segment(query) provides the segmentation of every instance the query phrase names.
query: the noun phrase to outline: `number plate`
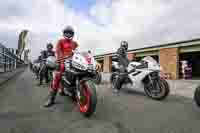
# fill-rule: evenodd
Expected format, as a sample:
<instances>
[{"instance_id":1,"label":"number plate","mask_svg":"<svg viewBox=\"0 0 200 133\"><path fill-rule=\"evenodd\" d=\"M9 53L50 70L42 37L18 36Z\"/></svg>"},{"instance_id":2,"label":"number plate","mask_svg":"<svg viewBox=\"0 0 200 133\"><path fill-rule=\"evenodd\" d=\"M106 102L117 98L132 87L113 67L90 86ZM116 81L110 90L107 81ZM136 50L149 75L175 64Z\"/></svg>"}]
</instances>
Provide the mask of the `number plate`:
<instances>
[{"instance_id":1,"label":"number plate","mask_svg":"<svg viewBox=\"0 0 200 133\"><path fill-rule=\"evenodd\" d=\"M89 69L93 69L93 64L89 64L88 67Z\"/></svg>"},{"instance_id":2,"label":"number plate","mask_svg":"<svg viewBox=\"0 0 200 133\"><path fill-rule=\"evenodd\" d=\"M70 67L70 63L69 62L65 62L65 66L66 68Z\"/></svg>"}]
</instances>

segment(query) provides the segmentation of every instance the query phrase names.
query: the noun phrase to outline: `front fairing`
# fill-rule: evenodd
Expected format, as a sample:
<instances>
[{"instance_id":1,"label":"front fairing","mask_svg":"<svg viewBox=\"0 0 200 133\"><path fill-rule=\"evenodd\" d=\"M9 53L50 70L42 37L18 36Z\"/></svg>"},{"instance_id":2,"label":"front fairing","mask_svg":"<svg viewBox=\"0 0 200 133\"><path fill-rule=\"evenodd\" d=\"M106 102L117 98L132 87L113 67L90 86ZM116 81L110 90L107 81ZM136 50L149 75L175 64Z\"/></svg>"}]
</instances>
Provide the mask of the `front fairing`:
<instances>
[{"instance_id":1,"label":"front fairing","mask_svg":"<svg viewBox=\"0 0 200 133\"><path fill-rule=\"evenodd\" d=\"M35 67L39 68L40 67L40 63L35 63L34 66Z\"/></svg>"},{"instance_id":2,"label":"front fairing","mask_svg":"<svg viewBox=\"0 0 200 133\"><path fill-rule=\"evenodd\" d=\"M46 63L47 67L54 68L56 68L57 65L56 61L56 57L54 56L50 56L46 59Z\"/></svg>"},{"instance_id":3,"label":"front fairing","mask_svg":"<svg viewBox=\"0 0 200 133\"><path fill-rule=\"evenodd\" d=\"M148 66L148 69L160 71L161 69L161 68L158 62L150 56L146 56L148 57L144 57L142 60L143 62L147 62Z\"/></svg>"},{"instance_id":4,"label":"front fairing","mask_svg":"<svg viewBox=\"0 0 200 133\"><path fill-rule=\"evenodd\" d=\"M72 58L72 65L76 68L80 70L86 71L87 70L95 70L96 64L95 59L94 61L94 57L93 57L87 53L85 52L78 52L74 53L74 54Z\"/></svg>"},{"instance_id":5,"label":"front fairing","mask_svg":"<svg viewBox=\"0 0 200 133\"><path fill-rule=\"evenodd\" d=\"M131 70L136 69L134 68L138 66L142 64L139 62L132 61L134 62L130 62L128 66L128 72L133 71Z\"/></svg>"}]
</instances>

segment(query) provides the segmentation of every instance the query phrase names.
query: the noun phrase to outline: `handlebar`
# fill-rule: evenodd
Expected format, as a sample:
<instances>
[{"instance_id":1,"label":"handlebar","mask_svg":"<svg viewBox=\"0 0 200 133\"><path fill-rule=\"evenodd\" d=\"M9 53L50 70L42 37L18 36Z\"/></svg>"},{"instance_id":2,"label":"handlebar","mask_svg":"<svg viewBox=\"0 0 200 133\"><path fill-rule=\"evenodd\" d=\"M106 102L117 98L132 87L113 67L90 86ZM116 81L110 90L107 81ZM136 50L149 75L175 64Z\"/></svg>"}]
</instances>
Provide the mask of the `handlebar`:
<instances>
[{"instance_id":1,"label":"handlebar","mask_svg":"<svg viewBox=\"0 0 200 133\"><path fill-rule=\"evenodd\" d=\"M59 62L63 60L71 58L73 56L67 56L69 57L65 57L57 60L56 62Z\"/></svg>"}]
</instances>

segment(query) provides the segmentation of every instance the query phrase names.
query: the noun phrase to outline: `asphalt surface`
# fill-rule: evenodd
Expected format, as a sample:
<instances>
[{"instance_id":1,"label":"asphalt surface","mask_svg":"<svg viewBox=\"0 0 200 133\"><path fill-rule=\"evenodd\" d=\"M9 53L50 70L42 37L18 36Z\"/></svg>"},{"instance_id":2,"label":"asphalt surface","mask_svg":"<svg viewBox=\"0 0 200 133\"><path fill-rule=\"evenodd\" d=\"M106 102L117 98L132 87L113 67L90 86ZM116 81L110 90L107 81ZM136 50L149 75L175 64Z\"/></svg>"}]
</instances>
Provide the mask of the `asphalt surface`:
<instances>
[{"instance_id":1,"label":"asphalt surface","mask_svg":"<svg viewBox=\"0 0 200 133\"><path fill-rule=\"evenodd\" d=\"M0 74L0 86L10 79L14 76L23 71L24 71L25 68L23 67L21 68L19 68L15 70L9 72L1 73Z\"/></svg>"},{"instance_id":2,"label":"asphalt surface","mask_svg":"<svg viewBox=\"0 0 200 133\"><path fill-rule=\"evenodd\" d=\"M110 85L105 84L103 85L97 86L98 98L98 102L96 112L91 118L85 118L80 114L76 105L67 97L57 96L56 105L47 109L42 107L47 95L48 88L47 85L40 87L36 86L37 82L34 78L32 73L27 70L26 71L12 79L7 83L0 87L0 133L200 133L200 109L193 103L192 99L179 96L170 96L163 101L159 101L151 100L142 93L125 89L121 92L120 96L112 96Z\"/></svg>"}]
</instances>

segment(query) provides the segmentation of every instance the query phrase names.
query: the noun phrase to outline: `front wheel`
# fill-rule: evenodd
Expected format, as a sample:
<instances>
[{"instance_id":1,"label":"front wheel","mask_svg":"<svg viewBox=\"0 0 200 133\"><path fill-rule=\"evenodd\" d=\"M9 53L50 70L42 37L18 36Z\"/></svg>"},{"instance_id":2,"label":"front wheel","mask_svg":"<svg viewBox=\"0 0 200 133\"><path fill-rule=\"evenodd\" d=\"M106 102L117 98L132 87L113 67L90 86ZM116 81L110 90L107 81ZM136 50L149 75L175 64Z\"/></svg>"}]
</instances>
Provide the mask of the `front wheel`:
<instances>
[{"instance_id":1,"label":"front wheel","mask_svg":"<svg viewBox=\"0 0 200 133\"><path fill-rule=\"evenodd\" d=\"M159 77L160 78L152 80L150 79L146 79L144 82L144 90L147 96L148 96L153 99L158 100L162 100L166 98L169 94L170 91L168 82L165 80Z\"/></svg>"},{"instance_id":2,"label":"front wheel","mask_svg":"<svg viewBox=\"0 0 200 133\"><path fill-rule=\"evenodd\" d=\"M79 107L80 111L84 116L89 117L94 113L96 109L97 99L96 88L92 80L87 80L89 81L83 81L80 86L81 94L80 98L77 99L79 99L78 102Z\"/></svg>"},{"instance_id":3,"label":"front wheel","mask_svg":"<svg viewBox=\"0 0 200 133\"><path fill-rule=\"evenodd\" d=\"M198 86L195 91L194 96L194 100L196 104L196 105L200 107L200 86Z\"/></svg>"}]
</instances>

